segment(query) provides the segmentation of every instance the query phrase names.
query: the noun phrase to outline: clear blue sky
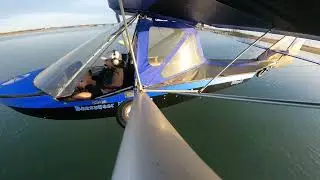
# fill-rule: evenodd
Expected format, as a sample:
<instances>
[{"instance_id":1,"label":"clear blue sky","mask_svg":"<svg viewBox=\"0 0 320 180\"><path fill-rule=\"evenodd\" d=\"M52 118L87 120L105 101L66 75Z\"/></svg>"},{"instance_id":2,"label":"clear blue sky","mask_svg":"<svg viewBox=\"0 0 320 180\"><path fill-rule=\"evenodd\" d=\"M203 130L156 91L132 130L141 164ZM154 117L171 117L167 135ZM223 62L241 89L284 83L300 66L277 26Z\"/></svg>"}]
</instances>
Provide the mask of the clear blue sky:
<instances>
[{"instance_id":1,"label":"clear blue sky","mask_svg":"<svg viewBox=\"0 0 320 180\"><path fill-rule=\"evenodd\" d=\"M4 32L44 27L73 25L82 24L105 23L116 22L115 18L114 13L108 6L107 0L1 0L0 13L0 32Z\"/></svg>"}]
</instances>

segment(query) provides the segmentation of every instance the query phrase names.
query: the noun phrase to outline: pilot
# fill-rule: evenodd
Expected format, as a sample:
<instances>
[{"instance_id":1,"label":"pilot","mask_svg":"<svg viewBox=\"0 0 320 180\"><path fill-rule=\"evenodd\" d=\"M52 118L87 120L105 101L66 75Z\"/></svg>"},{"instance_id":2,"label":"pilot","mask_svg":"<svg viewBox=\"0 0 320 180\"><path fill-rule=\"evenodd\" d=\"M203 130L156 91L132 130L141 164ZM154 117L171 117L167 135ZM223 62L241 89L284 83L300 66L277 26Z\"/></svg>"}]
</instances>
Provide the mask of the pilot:
<instances>
[{"instance_id":1,"label":"pilot","mask_svg":"<svg viewBox=\"0 0 320 180\"><path fill-rule=\"evenodd\" d=\"M117 90L122 88L124 79L124 74L122 56L118 51L114 51L111 57L112 58L107 59L102 57L102 59L105 59L105 61L104 65L107 69L112 71L113 72L112 79L111 83L107 85L103 85L105 86L102 88L103 93L106 93Z\"/></svg>"},{"instance_id":2,"label":"pilot","mask_svg":"<svg viewBox=\"0 0 320 180\"><path fill-rule=\"evenodd\" d=\"M118 51L113 51L113 52L110 58L102 57L101 58L104 62L104 64L105 68L112 71L112 78L111 83L106 85L102 84L96 82L92 76L92 75L91 71L87 72L79 83L77 87L78 89L82 89L82 92L76 94L72 96L72 99L84 100L87 99L93 99L102 95L105 93L108 93L122 88L123 84L124 77L123 64L122 60L121 55Z\"/></svg>"}]
</instances>

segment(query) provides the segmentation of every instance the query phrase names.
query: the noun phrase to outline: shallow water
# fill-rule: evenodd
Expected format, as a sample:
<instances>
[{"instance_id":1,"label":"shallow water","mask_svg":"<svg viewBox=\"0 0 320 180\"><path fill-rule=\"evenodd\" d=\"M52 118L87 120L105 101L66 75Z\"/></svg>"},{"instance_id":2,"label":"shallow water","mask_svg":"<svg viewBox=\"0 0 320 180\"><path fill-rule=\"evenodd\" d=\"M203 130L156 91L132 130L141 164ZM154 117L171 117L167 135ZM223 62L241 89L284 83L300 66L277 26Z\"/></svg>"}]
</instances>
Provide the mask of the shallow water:
<instances>
[{"instance_id":1,"label":"shallow water","mask_svg":"<svg viewBox=\"0 0 320 180\"><path fill-rule=\"evenodd\" d=\"M318 179L320 175L320 110L312 109L267 105L202 98L173 106L162 110L166 116L187 141L205 161L211 167L224 179ZM0 105L0 179L10 180L27 179L110 179L123 131L116 122L115 118L75 121L57 121L47 120L26 116ZM47 66L89 38L100 32L99 28L81 29L19 36L0 39L0 81L39 68ZM246 83L222 91L219 93L266 97L289 98L316 102L320 102L319 90L320 84L319 66L295 60L293 64L283 68L272 70L260 78L255 78ZM220 35L201 33L204 52L207 57L218 59L222 58L231 59L247 46L238 42L236 38L230 38ZM257 51L253 50L244 56L249 57L256 56ZM318 59L315 55L303 52L303 56Z\"/></svg>"}]
</instances>

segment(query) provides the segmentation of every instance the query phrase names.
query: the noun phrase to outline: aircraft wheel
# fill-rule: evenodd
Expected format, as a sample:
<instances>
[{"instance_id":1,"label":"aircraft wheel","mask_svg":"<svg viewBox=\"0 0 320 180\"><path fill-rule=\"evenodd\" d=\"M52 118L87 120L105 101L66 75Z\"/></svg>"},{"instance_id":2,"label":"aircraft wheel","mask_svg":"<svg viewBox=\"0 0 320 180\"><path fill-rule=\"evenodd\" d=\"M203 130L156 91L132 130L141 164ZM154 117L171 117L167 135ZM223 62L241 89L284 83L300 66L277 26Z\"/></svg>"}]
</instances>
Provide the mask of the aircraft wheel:
<instances>
[{"instance_id":1,"label":"aircraft wheel","mask_svg":"<svg viewBox=\"0 0 320 180\"><path fill-rule=\"evenodd\" d=\"M257 77L261 77L267 70L267 68L262 68L264 69L259 70L256 74Z\"/></svg>"},{"instance_id":2,"label":"aircraft wheel","mask_svg":"<svg viewBox=\"0 0 320 180\"><path fill-rule=\"evenodd\" d=\"M128 100L130 101L127 101L121 104L118 108L116 117L117 121L119 123L120 127L121 125L124 129L126 125L129 118L129 116L131 109L132 104L132 100Z\"/></svg>"}]
</instances>

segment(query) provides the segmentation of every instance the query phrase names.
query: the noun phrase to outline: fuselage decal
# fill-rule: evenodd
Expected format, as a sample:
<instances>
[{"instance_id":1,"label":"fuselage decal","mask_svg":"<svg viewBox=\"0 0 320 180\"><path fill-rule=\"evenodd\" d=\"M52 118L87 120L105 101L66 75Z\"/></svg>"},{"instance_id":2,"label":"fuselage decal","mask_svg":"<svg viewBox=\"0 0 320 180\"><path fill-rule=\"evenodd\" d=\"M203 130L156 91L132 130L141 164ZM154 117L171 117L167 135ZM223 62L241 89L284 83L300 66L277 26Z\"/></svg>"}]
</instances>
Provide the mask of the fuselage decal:
<instances>
[{"instance_id":1,"label":"fuselage decal","mask_svg":"<svg viewBox=\"0 0 320 180\"><path fill-rule=\"evenodd\" d=\"M102 105L86 106L74 106L75 110L78 111L89 111L100 110L114 108L114 104L104 104Z\"/></svg>"}]
</instances>

